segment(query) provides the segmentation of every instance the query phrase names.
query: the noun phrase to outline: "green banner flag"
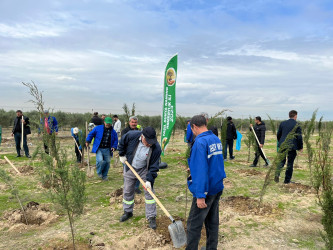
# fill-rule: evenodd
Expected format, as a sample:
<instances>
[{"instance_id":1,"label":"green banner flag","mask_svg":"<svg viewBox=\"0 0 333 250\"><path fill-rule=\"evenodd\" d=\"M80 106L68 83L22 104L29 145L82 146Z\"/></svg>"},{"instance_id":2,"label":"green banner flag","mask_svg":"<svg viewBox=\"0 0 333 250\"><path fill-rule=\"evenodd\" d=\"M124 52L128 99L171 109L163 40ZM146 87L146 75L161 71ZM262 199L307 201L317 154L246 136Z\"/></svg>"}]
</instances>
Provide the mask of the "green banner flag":
<instances>
[{"instance_id":1,"label":"green banner flag","mask_svg":"<svg viewBox=\"0 0 333 250\"><path fill-rule=\"evenodd\" d=\"M168 63L166 67L164 79L164 83L163 106L162 114L161 129L161 141L162 155L164 155L165 148L169 141L174 125L176 121L176 94L175 96L176 91L177 65L178 56L177 54L171 58Z\"/></svg>"}]
</instances>

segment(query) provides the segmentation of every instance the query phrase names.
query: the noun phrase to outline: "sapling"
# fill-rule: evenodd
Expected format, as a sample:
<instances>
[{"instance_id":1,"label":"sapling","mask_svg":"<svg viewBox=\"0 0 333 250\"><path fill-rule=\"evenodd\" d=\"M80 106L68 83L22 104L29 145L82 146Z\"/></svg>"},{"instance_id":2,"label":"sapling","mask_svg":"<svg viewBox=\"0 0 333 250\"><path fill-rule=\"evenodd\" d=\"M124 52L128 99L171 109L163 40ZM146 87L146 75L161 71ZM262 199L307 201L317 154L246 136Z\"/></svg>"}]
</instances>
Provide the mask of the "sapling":
<instances>
[{"instance_id":1,"label":"sapling","mask_svg":"<svg viewBox=\"0 0 333 250\"><path fill-rule=\"evenodd\" d=\"M295 132L299 129L299 124L298 124L290 131L285 140L280 146L278 152L277 152L275 157L267 172L263 186L261 190L260 195L259 207L261 207L262 201L263 201L263 197L265 193L267 188L274 176L280 176L281 170L282 170L281 163L287 156L289 151L292 149L293 145L293 140L299 135Z\"/></svg>"},{"instance_id":2,"label":"sapling","mask_svg":"<svg viewBox=\"0 0 333 250\"><path fill-rule=\"evenodd\" d=\"M313 185L316 191L318 202L323 212L322 220L322 224L324 228L325 232L320 234L325 242L327 249L333 249L333 195L332 172L332 160L330 156L330 146L332 133L333 131L331 127L325 131L319 133L319 137L317 141L317 151L314 152L313 157Z\"/></svg>"},{"instance_id":3,"label":"sapling","mask_svg":"<svg viewBox=\"0 0 333 250\"><path fill-rule=\"evenodd\" d=\"M11 193L11 194L15 196L18 201L23 213L24 218L26 223L26 225L28 225L28 221L26 215L25 210L23 206L20 198L19 195L18 189L16 188L14 182L13 184L13 180L6 172L6 171L1 168L0 169L0 179L10 187Z\"/></svg>"}]
</instances>

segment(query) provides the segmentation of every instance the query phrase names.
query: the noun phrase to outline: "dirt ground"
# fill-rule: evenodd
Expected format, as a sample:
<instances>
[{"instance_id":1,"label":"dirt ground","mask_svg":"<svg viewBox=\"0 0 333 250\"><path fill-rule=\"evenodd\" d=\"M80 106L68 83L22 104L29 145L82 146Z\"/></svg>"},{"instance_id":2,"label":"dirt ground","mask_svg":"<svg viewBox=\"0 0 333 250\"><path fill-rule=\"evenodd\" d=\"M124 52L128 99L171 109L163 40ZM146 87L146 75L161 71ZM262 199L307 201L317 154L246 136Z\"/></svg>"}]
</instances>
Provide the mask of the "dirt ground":
<instances>
[{"instance_id":1,"label":"dirt ground","mask_svg":"<svg viewBox=\"0 0 333 250\"><path fill-rule=\"evenodd\" d=\"M220 224L218 249L319 249L325 246L320 234L323 229L321 222L321 211L318 205L315 192L311 185L310 176L307 165L306 153L299 155L296 161L293 178L296 183L286 185L272 182L268 187L262 203L259 208L259 197L268 168L264 168L264 161L260 161L261 166L256 168L248 167L252 162L247 162L248 150L243 142L241 151L235 151L235 160L224 162L227 177L224 181L225 188L220 203ZM0 148L0 167L6 170L15 181L22 197L28 226L22 210L12 194L9 186L0 181L0 249L72 249L72 242L68 220L64 212L52 203L47 194L48 190L41 185L37 171L41 163L39 160L31 160L27 158L15 159L15 145L9 131L3 129L5 139ZM134 217L121 224L118 220L122 214L122 167L115 166L112 161L108 182L102 182L96 175L92 178L87 178L87 204L82 215L75 220L77 249L174 249L168 230L169 220L158 207L157 230L148 228L145 216L145 199L143 194L135 196ZM165 155L161 160L168 163L168 168L160 170L155 186L155 191L160 200L176 220L181 220L186 230L186 217L189 212L192 197L189 191L186 192L186 177L184 157L186 148L181 131L177 131L176 136L172 137ZM70 131L61 131L60 145L68 151L68 161L75 161L72 139L65 137ZM276 142L272 134L268 132L264 150L269 159L273 159L276 151ZM28 137L29 147L32 153L38 144L37 138L34 134ZM19 176L2 157L11 155L11 160L21 173ZM205 229L203 228L200 246L204 246L206 239ZM92 153L91 165L96 161ZM253 152L250 159L253 160Z\"/></svg>"}]
</instances>

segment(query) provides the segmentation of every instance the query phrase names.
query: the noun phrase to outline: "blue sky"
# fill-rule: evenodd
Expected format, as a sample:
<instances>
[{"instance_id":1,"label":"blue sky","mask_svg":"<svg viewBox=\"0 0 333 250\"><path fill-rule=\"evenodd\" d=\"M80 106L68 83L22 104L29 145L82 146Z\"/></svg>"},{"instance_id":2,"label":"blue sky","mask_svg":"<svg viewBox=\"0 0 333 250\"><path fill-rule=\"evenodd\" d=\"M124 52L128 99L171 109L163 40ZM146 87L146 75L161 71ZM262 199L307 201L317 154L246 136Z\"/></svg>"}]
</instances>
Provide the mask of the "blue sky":
<instances>
[{"instance_id":1,"label":"blue sky","mask_svg":"<svg viewBox=\"0 0 333 250\"><path fill-rule=\"evenodd\" d=\"M267 114L280 119L286 118L290 109L299 110L299 119L308 119L317 107L319 116L323 115L326 120L333 120L333 83L333 1L240 0L236 1L163 0L137 1L130 0L34 1L1 0L0 8L0 108L30 110L34 107L27 101L31 98L21 82L34 81L43 92L47 107L68 112L79 112L122 113L121 105L136 103L138 114L156 115L161 113L163 76L167 60L178 52L177 113L186 117L205 111L212 115L223 109L232 110L228 114L238 118L259 115L265 118Z\"/></svg>"}]
</instances>

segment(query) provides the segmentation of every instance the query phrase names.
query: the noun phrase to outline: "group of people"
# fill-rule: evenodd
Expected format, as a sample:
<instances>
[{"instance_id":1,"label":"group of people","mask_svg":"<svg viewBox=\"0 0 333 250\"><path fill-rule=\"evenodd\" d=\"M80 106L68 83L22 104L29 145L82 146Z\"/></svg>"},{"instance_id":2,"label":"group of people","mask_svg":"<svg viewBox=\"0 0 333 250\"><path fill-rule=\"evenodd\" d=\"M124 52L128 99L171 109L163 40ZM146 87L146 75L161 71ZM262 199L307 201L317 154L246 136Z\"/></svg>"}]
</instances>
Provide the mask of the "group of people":
<instances>
[{"instance_id":1,"label":"group of people","mask_svg":"<svg viewBox=\"0 0 333 250\"><path fill-rule=\"evenodd\" d=\"M21 157L21 146L23 146L24 151L26 157L31 158L27 142L27 135L31 134L30 122L29 117L23 115L22 110L17 110L16 113L16 117L15 117L11 135L14 137L16 146L17 157ZM40 125L38 130L38 134L43 134L43 137L45 153L49 154L49 146L48 148L49 143L55 144L54 138L45 135L52 135L58 133L58 123L55 117L51 116L50 115L48 110L44 110L43 114L45 115L40 120ZM22 144L23 139L23 145Z\"/></svg>"},{"instance_id":2,"label":"group of people","mask_svg":"<svg viewBox=\"0 0 333 250\"><path fill-rule=\"evenodd\" d=\"M186 249L197 249L203 224L205 224L207 236L206 249L216 249L218 242L219 218L219 201L224 189L223 180L226 176L224 168L224 159L227 159L227 147L229 151L230 160L235 158L233 154L233 142L237 137L236 129L231 117L227 118L227 129L225 146L219 138L216 126L207 128L208 120L208 113L202 113L193 117L188 121L187 136L190 149L190 154L188 159L189 167L188 187L193 195L192 203L187 223L187 235L188 239ZM146 189L149 189L154 192L154 185L159 169L159 161L161 153L161 148L158 142L155 129L151 127L146 127L142 130L137 127L138 119L134 116L130 117L127 127L120 132L121 124L118 116L99 118L97 111L91 121L95 126L86 137L85 144L87 148L93 142L92 152L96 154L96 170L98 176L103 180L107 180L111 158L114 152L118 150L120 160L124 167L123 174L124 181L123 196L123 214L120 218L121 223L133 217L134 198L138 183L137 178L126 164L130 164L145 183L144 191L146 216L150 228L156 229L156 202ZM290 183L293 171L293 163L296 156L296 150L302 151L303 145L301 129L297 121L297 111L292 110L288 113L290 119L281 123L277 132L278 146L282 145L290 133L294 131L295 135L292 139L291 147L283 147L288 160L284 183ZM19 143L23 135L24 147L26 156L30 157L26 142L26 136L29 132L29 119L23 115L21 110L18 109L12 132L15 137L17 153L20 157ZM257 166L259 156L263 157L267 165L269 164L262 151L265 140L265 124L258 115L255 120L254 131L258 139L257 148L252 166ZM49 134L58 132L57 122L55 118L49 115L48 110L44 110L44 117L41 121L43 131ZM285 157L278 166L274 180L279 183L279 175L286 161ZM78 128L72 128L72 135L78 137L79 132ZM24 130L21 129L22 123Z\"/></svg>"}]
</instances>

